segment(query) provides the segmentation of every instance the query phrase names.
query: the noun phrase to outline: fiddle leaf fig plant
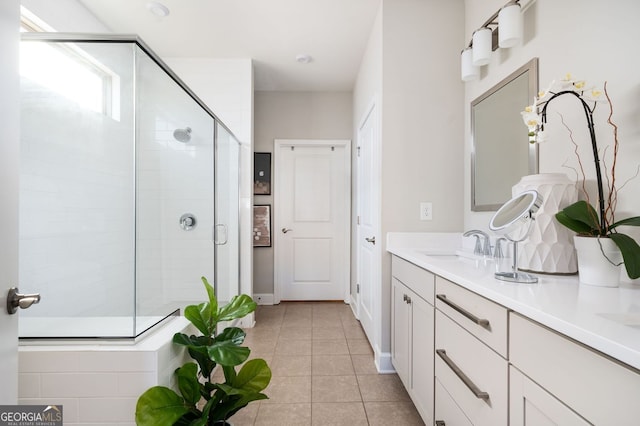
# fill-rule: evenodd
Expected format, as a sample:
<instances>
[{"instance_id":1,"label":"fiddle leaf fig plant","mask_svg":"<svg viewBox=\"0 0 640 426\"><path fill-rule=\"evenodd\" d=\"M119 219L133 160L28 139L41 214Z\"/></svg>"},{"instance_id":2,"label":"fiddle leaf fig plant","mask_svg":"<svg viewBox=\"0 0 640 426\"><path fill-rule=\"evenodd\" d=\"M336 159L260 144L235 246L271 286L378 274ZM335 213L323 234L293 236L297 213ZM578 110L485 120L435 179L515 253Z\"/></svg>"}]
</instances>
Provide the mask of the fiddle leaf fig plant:
<instances>
[{"instance_id":1,"label":"fiddle leaf fig plant","mask_svg":"<svg viewBox=\"0 0 640 426\"><path fill-rule=\"evenodd\" d=\"M241 346L247 333L237 327L228 327L216 335L218 323L244 317L255 310L257 304L247 295L234 296L228 304L219 307L214 290L205 277L201 277L208 295L208 302L186 307L184 315L202 335L197 336L178 333L174 334L173 343L185 347L194 362L186 363L175 371L179 393L167 387L155 386L144 392L137 401L135 418L138 425L192 425L197 426L202 425L225 424L226 420L251 402L268 398L262 391L267 387L271 379L271 371L264 359L254 359L247 361L251 349ZM212 374L217 365L222 369L225 381L221 383L212 382ZM243 363L242 367L237 372L235 368Z\"/></svg>"}]
</instances>

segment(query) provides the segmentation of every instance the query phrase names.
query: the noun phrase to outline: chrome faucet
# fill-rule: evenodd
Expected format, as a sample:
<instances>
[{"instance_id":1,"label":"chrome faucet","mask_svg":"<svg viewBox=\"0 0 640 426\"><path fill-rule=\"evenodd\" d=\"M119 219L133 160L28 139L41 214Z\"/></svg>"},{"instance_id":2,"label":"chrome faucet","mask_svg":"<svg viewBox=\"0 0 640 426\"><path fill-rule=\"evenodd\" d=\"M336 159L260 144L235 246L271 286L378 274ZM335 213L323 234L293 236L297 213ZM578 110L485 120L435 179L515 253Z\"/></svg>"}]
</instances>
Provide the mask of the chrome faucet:
<instances>
[{"instance_id":1,"label":"chrome faucet","mask_svg":"<svg viewBox=\"0 0 640 426\"><path fill-rule=\"evenodd\" d=\"M486 256L491 257L492 253L491 252L490 238L486 233L480 230L471 230L464 233L463 236L467 237L470 236L475 236L476 240L474 250L474 255ZM482 237L484 241L481 244L480 237Z\"/></svg>"},{"instance_id":2,"label":"chrome faucet","mask_svg":"<svg viewBox=\"0 0 640 426\"><path fill-rule=\"evenodd\" d=\"M505 257L505 255L502 249L502 242L507 242L506 238L502 237L496 240L495 245L493 257L496 259L500 259Z\"/></svg>"}]
</instances>

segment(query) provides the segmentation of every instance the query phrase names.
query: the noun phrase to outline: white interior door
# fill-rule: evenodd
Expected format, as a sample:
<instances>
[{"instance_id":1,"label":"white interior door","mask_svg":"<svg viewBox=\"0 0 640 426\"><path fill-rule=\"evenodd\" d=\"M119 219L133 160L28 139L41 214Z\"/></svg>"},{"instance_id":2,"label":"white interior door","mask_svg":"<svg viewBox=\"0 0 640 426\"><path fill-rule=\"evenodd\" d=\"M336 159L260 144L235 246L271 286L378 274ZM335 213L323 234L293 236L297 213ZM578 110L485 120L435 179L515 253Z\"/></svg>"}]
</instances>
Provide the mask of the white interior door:
<instances>
[{"instance_id":1,"label":"white interior door","mask_svg":"<svg viewBox=\"0 0 640 426\"><path fill-rule=\"evenodd\" d=\"M0 319L0 405L12 405L17 403L18 389L18 315L8 315L6 307L6 300L9 289L18 283L18 208L19 146L19 96L18 59L20 2L16 0L5 0L0 3L0 51L2 55L0 66L0 124L3 133L0 142Z\"/></svg>"},{"instance_id":2,"label":"white interior door","mask_svg":"<svg viewBox=\"0 0 640 426\"><path fill-rule=\"evenodd\" d=\"M358 312L361 324L371 343L375 347L376 337L375 318L379 318L379 298L380 276L380 247L382 242L379 227L379 203L380 183L379 140L376 104L372 103L358 130L357 161L357 221L358 225L357 236L357 281L359 288L358 299L359 303Z\"/></svg>"},{"instance_id":3,"label":"white interior door","mask_svg":"<svg viewBox=\"0 0 640 426\"><path fill-rule=\"evenodd\" d=\"M312 141L276 140L274 168L274 229L275 273L274 298L277 302L281 300L348 300L350 273L349 239L350 235L350 141Z\"/></svg>"}]
</instances>

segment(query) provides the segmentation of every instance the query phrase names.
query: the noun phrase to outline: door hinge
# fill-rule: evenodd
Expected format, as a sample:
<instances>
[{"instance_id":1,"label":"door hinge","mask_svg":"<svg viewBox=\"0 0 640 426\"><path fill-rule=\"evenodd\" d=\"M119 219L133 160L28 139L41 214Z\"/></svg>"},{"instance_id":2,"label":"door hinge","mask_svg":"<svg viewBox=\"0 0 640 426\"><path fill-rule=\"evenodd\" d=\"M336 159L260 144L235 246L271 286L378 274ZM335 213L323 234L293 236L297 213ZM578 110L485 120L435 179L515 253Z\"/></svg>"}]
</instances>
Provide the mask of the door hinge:
<instances>
[{"instance_id":1,"label":"door hinge","mask_svg":"<svg viewBox=\"0 0 640 426\"><path fill-rule=\"evenodd\" d=\"M361 147L359 146L357 146L357 156L360 157Z\"/></svg>"},{"instance_id":2,"label":"door hinge","mask_svg":"<svg viewBox=\"0 0 640 426\"><path fill-rule=\"evenodd\" d=\"M360 284L357 284L356 287L356 293L359 294L360 292Z\"/></svg>"},{"instance_id":3,"label":"door hinge","mask_svg":"<svg viewBox=\"0 0 640 426\"><path fill-rule=\"evenodd\" d=\"M360 225L360 217L358 214L357 219L357 225Z\"/></svg>"}]
</instances>

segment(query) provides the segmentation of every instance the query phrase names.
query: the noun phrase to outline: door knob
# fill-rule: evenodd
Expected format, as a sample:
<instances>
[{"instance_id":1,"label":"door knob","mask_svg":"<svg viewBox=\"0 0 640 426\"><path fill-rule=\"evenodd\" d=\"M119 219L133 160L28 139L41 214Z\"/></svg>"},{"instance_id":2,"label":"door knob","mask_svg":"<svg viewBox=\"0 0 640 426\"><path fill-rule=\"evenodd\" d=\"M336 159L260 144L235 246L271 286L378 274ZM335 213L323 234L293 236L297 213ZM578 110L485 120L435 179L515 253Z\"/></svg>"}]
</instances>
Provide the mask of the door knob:
<instances>
[{"instance_id":1,"label":"door knob","mask_svg":"<svg viewBox=\"0 0 640 426\"><path fill-rule=\"evenodd\" d=\"M294 231L292 229L286 228L282 228L282 233L286 233L285 234L290 231Z\"/></svg>"},{"instance_id":2,"label":"door knob","mask_svg":"<svg viewBox=\"0 0 640 426\"><path fill-rule=\"evenodd\" d=\"M7 310L9 314L15 314L18 308L25 309L29 308L31 305L39 303L41 297L39 293L31 294L22 294L18 293L19 290L14 287L9 290L7 298Z\"/></svg>"},{"instance_id":3,"label":"door knob","mask_svg":"<svg viewBox=\"0 0 640 426\"><path fill-rule=\"evenodd\" d=\"M375 245L376 240L374 235L373 237L369 238L365 238L366 241Z\"/></svg>"}]
</instances>

